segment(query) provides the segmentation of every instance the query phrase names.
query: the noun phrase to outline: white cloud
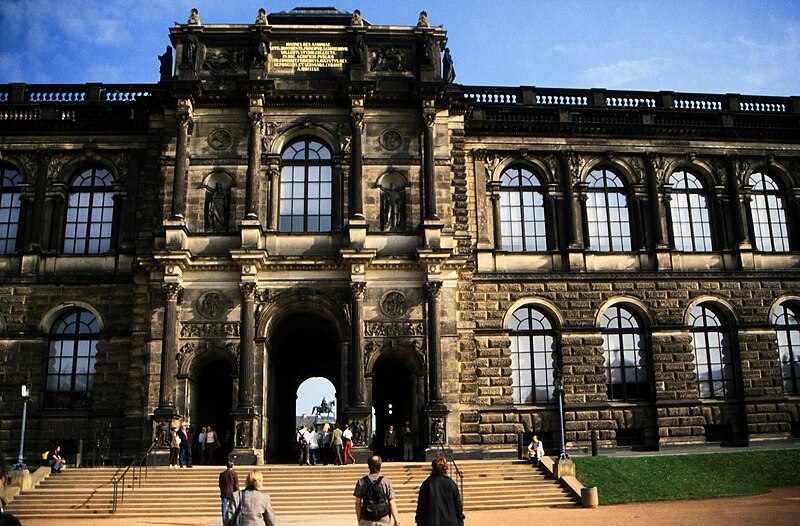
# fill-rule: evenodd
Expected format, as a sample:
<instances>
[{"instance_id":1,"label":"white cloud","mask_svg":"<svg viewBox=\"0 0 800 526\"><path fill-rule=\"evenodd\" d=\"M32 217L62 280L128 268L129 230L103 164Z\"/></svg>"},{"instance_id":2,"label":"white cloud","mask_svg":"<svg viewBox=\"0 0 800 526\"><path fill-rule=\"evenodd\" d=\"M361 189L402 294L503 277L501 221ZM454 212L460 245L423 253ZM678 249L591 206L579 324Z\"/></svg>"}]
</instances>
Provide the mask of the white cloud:
<instances>
[{"instance_id":1,"label":"white cloud","mask_svg":"<svg viewBox=\"0 0 800 526\"><path fill-rule=\"evenodd\" d=\"M630 82L654 79L658 79L664 70L668 61L662 58L652 58L645 60L635 60L623 61L612 64L591 68L583 72L582 76L592 87L613 88L623 87Z\"/></svg>"}]
</instances>

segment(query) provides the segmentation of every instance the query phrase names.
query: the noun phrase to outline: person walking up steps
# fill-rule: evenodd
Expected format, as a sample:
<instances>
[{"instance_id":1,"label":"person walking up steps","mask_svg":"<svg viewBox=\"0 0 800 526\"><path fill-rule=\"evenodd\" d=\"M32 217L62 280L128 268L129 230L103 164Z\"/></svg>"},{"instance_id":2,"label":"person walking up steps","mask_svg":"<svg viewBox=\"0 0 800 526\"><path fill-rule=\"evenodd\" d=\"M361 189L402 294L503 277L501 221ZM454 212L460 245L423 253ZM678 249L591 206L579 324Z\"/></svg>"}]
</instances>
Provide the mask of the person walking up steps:
<instances>
[{"instance_id":1,"label":"person walking up steps","mask_svg":"<svg viewBox=\"0 0 800 526\"><path fill-rule=\"evenodd\" d=\"M398 512L395 502L395 494L392 481L380 474L382 460L380 456L374 455L368 459L367 463L369 470L369 474L359 479L355 487L353 494L355 498L355 513L359 526L368 526L399 525Z\"/></svg>"}]
</instances>

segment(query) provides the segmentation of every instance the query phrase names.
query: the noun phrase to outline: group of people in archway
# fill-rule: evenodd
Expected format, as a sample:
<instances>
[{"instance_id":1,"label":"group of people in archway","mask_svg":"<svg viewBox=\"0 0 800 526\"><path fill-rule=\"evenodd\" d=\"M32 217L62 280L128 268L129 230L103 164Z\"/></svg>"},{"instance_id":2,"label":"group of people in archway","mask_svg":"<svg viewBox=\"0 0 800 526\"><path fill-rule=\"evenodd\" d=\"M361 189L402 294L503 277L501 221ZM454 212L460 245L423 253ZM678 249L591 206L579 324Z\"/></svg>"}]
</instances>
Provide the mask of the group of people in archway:
<instances>
[{"instance_id":1,"label":"group of people in archway","mask_svg":"<svg viewBox=\"0 0 800 526\"><path fill-rule=\"evenodd\" d=\"M170 468L186 467L191 468L193 464L193 459L197 459L200 464L215 464L220 463L222 455L221 451L222 445L220 438L211 425L202 426L195 440L193 430L189 427L188 422L183 422L180 428L172 428L170 434Z\"/></svg>"},{"instance_id":2,"label":"group of people in archway","mask_svg":"<svg viewBox=\"0 0 800 526\"><path fill-rule=\"evenodd\" d=\"M355 459L351 451L354 440L354 434L350 424L344 424L342 429L337 421L333 425L326 423L318 430L315 425L308 426L304 424L297 429L295 439L298 452L298 461L300 465L330 464L339 465L355 464ZM373 436L370 446L371 451L380 451L386 461L391 461L401 460L400 452L402 447L402 460L411 461L414 457L414 436L410 422L406 421L399 433L395 430L395 426L391 423L379 445ZM359 440L363 440L364 429L356 429Z\"/></svg>"}]
</instances>

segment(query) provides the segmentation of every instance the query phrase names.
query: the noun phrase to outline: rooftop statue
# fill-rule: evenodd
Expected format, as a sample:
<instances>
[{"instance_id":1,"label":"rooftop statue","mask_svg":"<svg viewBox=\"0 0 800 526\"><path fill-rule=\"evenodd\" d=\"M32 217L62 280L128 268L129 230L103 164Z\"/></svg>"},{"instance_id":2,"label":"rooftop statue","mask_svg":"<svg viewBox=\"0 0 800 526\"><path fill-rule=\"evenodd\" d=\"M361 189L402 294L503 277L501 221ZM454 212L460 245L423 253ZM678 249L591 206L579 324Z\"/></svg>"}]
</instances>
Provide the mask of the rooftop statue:
<instances>
[{"instance_id":1,"label":"rooftop statue","mask_svg":"<svg viewBox=\"0 0 800 526\"><path fill-rule=\"evenodd\" d=\"M255 21L255 25L268 25L268 21L267 17L266 12L263 8L258 9L258 13L257 17Z\"/></svg>"},{"instance_id":2,"label":"rooftop statue","mask_svg":"<svg viewBox=\"0 0 800 526\"><path fill-rule=\"evenodd\" d=\"M201 25L198 9L194 8L192 9L191 9L189 18L187 24L190 25Z\"/></svg>"},{"instance_id":3,"label":"rooftop statue","mask_svg":"<svg viewBox=\"0 0 800 526\"><path fill-rule=\"evenodd\" d=\"M456 76L454 68L453 61L449 48L445 48L444 52L443 63L443 79L448 83L453 83Z\"/></svg>"},{"instance_id":4,"label":"rooftop statue","mask_svg":"<svg viewBox=\"0 0 800 526\"><path fill-rule=\"evenodd\" d=\"M173 64L172 47L167 44L166 49L164 54L158 56L160 63L160 80L168 80L172 78L173 74Z\"/></svg>"},{"instance_id":5,"label":"rooftop statue","mask_svg":"<svg viewBox=\"0 0 800 526\"><path fill-rule=\"evenodd\" d=\"M418 22L416 27L421 28L429 28L430 26L427 13L425 11L421 11L419 17Z\"/></svg>"},{"instance_id":6,"label":"rooftop statue","mask_svg":"<svg viewBox=\"0 0 800 526\"><path fill-rule=\"evenodd\" d=\"M364 22L360 12L357 8L356 10L354 10L351 22L351 26L364 26Z\"/></svg>"}]
</instances>

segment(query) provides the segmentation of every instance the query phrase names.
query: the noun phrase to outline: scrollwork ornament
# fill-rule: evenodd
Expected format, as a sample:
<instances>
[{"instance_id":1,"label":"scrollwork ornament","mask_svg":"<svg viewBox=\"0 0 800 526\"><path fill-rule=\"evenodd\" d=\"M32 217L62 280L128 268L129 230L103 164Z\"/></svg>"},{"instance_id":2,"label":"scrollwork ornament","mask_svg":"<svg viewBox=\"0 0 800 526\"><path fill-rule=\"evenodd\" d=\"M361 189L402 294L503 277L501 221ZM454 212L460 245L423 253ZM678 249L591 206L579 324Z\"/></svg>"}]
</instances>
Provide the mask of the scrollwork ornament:
<instances>
[{"instance_id":1,"label":"scrollwork ornament","mask_svg":"<svg viewBox=\"0 0 800 526\"><path fill-rule=\"evenodd\" d=\"M354 299L359 300L363 300L365 296L366 288L366 282L351 282L350 285L352 295Z\"/></svg>"},{"instance_id":2,"label":"scrollwork ornament","mask_svg":"<svg viewBox=\"0 0 800 526\"><path fill-rule=\"evenodd\" d=\"M580 170L582 161L579 155L577 155L573 150L569 150L564 152L564 158L566 162L567 168L569 171L569 176L573 183L574 184L578 184L580 181Z\"/></svg>"},{"instance_id":3,"label":"scrollwork ornament","mask_svg":"<svg viewBox=\"0 0 800 526\"><path fill-rule=\"evenodd\" d=\"M424 289L427 297L430 299L438 298L440 294L442 283L441 281L427 281L424 285Z\"/></svg>"},{"instance_id":4,"label":"scrollwork ornament","mask_svg":"<svg viewBox=\"0 0 800 526\"><path fill-rule=\"evenodd\" d=\"M184 289L182 286L176 283L166 283L162 285L162 289L165 294L167 299L171 301L179 301Z\"/></svg>"},{"instance_id":5,"label":"scrollwork ornament","mask_svg":"<svg viewBox=\"0 0 800 526\"><path fill-rule=\"evenodd\" d=\"M648 152L646 155L648 161L653 170L656 180L660 184L666 184L665 174L667 166L666 159L662 155L655 152Z\"/></svg>"},{"instance_id":6,"label":"scrollwork ornament","mask_svg":"<svg viewBox=\"0 0 800 526\"><path fill-rule=\"evenodd\" d=\"M48 181L53 181L57 180L62 171L63 168L72 157L62 153L52 153L49 157L47 175Z\"/></svg>"},{"instance_id":7,"label":"scrollwork ornament","mask_svg":"<svg viewBox=\"0 0 800 526\"><path fill-rule=\"evenodd\" d=\"M28 181L33 181L36 176L38 160L36 155L29 153L23 153L15 156L15 158L27 173L25 179ZM49 152L44 152L39 155L48 156Z\"/></svg>"},{"instance_id":8,"label":"scrollwork ornament","mask_svg":"<svg viewBox=\"0 0 800 526\"><path fill-rule=\"evenodd\" d=\"M631 170L635 177L636 181L641 183L645 180L644 173L644 166L641 159L637 156L633 156L628 159L628 164Z\"/></svg>"},{"instance_id":9,"label":"scrollwork ornament","mask_svg":"<svg viewBox=\"0 0 800 526\"><path fill-rule=\"evenodd\" d=\"M258 292L258 288L256 283L252 283L248 282L249 283L240 283L239 288L243 298L251 300L255 300Z\"/></svg>"},{"instance_id":10,"label":"scrollwork ornament","mask_svg":"<svg viewBox=\"0 0 800 526\"><path fill-rule=\"evenodd\" d=\"M232 144L233 140L231 134L228 130L221 128L212 131L207 138L207 142L210 147L215 150L220 151L228 149Z\"/></svg>"},{"instance_id":11,"label":"scrollwork ornament","mask_svg":"<svg viewBox=\"0 0 800 526\"><path fill-rule=\"evenodd\" d=\"M433 128L436 118L436 114L431 112L430 113L426 112L423 116L423 120L424 124L427 128Z\"/></svg>"},{"instance_id":12,"label":"scrollwork ornament","mask_svg":"<svg viewBox=\"0 0 800 526\"><path fill-rule=\"evenodd\" d=\"M552 180L557 180L559 172L559 161L555 154L551 154L546 156L544 160L547 165L551 175Z\"/></svg>"}]
</instances>

